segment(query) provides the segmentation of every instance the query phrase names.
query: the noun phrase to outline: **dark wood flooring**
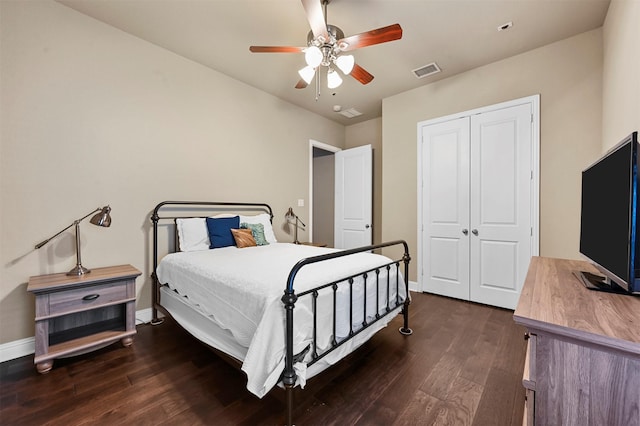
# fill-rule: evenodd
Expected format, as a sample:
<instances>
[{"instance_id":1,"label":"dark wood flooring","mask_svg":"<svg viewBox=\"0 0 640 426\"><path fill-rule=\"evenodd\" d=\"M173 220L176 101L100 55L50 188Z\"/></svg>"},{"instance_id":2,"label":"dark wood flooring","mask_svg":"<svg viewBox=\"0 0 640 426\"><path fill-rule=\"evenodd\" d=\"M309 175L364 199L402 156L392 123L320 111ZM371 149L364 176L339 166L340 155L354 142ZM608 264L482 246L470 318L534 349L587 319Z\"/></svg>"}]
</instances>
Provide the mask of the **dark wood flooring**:
<instances>
[{"instance_id":1,"label":"dark wood flooring","mask_svg":"<svg viewBox=\"0 0 640 426\"><path fill-rule=\"evenodd\" d=\"M304 390L296 389L294 420L299 425L461 425L493 426L522 424L524 389L521 384L525 350L524 329L514 324L511 311L425 294L414 294L410 318L413 335L406 338L397 332L402 320L400 316L349 357L310 381ZM276 387L261 400L246 391L244 374L209 350L170 320L159 326L141 325L132 347L124 348L117 344L86 355L55 361L53 370L45 375L36 374L32 355L0 364L0 425L77 425L81 424L190 425L275 425L284 423L284 391Z\"/></svg>"}]
</instances>

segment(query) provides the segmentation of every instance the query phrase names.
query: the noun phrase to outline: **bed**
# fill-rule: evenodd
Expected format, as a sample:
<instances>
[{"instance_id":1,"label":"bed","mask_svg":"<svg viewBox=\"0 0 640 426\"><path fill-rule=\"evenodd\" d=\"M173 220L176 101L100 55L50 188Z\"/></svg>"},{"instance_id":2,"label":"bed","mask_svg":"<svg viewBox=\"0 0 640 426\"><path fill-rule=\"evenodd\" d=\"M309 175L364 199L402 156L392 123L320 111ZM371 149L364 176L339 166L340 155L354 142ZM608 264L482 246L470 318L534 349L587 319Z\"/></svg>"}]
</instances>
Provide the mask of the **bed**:
<instances>
[{"instance_id":1,"label":"bed","mask_svg":"<svg viewBox=\"0 0 640 426\"><path fill-rule=\"evenodd\" d=\"M334 364L359 347L400 313L405 319L399 333L406 335L413 333L408 325L409 292L408 287L408 266L410 259L406 242L396 241L348 250L340 250L278 242L272 230L273 211L269 205L260 203L200 202L194 201L164 201L155 207L151 216L153 227L153 324L159 324L158 311L169 316L200 341L238 361L247 377L247 389L260 398L277 385L285 388L287 405L286 424L293 424L293 386L303 387L308 379ZM394 246L403 250L397 261L373 252ZM164 240L158 233L165 230Z\"/></svg>"}]
</instances>

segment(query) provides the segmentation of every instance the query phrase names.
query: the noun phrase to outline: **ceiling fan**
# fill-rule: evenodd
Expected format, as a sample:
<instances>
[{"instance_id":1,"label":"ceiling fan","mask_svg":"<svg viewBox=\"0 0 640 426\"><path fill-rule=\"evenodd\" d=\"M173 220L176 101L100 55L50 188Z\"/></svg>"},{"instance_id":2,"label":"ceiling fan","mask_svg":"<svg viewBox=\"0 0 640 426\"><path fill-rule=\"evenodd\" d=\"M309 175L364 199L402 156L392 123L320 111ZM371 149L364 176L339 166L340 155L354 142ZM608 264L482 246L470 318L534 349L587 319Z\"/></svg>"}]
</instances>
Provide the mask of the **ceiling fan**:
<instances>
[{"instance_id":1,"label":"ceiling fan","mask_svg":"<svg viewBox=\"0 0 640 426\"><path fill-rule=\"evenodd\" d=\"M402 28L398 23L347 37L340 28L326 23L327 7L330 0L301 0L311 29L307 35L307 47L275 46L250 46L250 51L254 53L305 53L306 66L298 71L301 78L294 88L301 89L307 87L316 75L316 101L319 95L320 67L327 67L327 85L331 90L341 85L342 79L336 70L337 68L346 75L350 75L365 86L375 77L356 63L353 55L344 55L343 52L349 52L355 49L397 40L402 38Z\"/></svg>"}]
</instances>

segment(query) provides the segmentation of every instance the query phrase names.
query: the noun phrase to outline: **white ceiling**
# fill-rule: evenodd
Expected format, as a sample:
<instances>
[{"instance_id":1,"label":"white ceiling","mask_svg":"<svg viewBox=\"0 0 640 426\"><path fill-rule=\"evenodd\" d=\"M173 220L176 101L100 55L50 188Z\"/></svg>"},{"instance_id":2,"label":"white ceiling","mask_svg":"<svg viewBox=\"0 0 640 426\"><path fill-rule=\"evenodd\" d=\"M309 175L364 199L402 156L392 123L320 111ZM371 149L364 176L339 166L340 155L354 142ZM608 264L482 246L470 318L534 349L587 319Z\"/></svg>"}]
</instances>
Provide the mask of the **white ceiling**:
<instances>
[{"instance_id":1,"label":"white ceiling","mask_svg":"<svg viewBox=\"0 0 640 426\"><path fill-rule=\"evenodd\" d=\"M333 0L328 6L328 22L341 28L347 36L398 23L403 27L403 38L399 40L359 49L353 52L357 63L376 77L369 85L363 85L347 75L342 86L332 91L322 86L319 100L315 101L315 83L303 90L293 89L299 77L296 71L304 66L303 54L256 54L249 51L249 45L305 46L309 25L300 0L57 0L69 7L292 103L343 124L347 125L381 116L382 98L399 93L602 26L610 0ZM420 79L415 78L411 70L435 61L441 67L442 73ZM349 119L333 111L333 105L340 105L343 109L354 108L364 115ZM497 27L511 20L513 27L505 31L497 32Z\"/></svg>"}]
</instances>

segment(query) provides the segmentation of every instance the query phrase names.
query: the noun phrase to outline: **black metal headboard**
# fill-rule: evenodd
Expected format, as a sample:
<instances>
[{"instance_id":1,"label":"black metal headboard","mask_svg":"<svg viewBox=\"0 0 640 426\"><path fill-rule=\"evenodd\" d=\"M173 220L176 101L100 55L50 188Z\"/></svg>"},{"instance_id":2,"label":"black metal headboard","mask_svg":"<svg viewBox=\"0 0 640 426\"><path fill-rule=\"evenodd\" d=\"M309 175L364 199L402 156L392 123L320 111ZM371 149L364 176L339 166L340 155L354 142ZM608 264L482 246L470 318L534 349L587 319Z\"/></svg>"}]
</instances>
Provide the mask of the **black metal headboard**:
<instances>
[{"instance_id":1,"label":"black metal headboard","mask_svg":"<svg viewBox=\"0 0 640 426\"><path fill-rule=\"evenodd\" d=\"M152 272L153 290L153 295L152 307L154 320L157 319L157 311L160 287L157 279L156 272L159 260L158 251L158 225L160 221L174 221L177 219L200 217L205 217L214 212L227 211L241 212L242 211L261 211L269 214L272 222L273 220L273 211L270 205L263 203L229 202L201 201L163 201L156 205L150 218L153 225L153 268ZM185 214L196 210L203 212L202 215L195 216L192 214ZM173 214L165 213L160 217L160 213L162 209L173 212ZM175 214L179 212L182 214Z\"/></svg>"}]
</instances>

